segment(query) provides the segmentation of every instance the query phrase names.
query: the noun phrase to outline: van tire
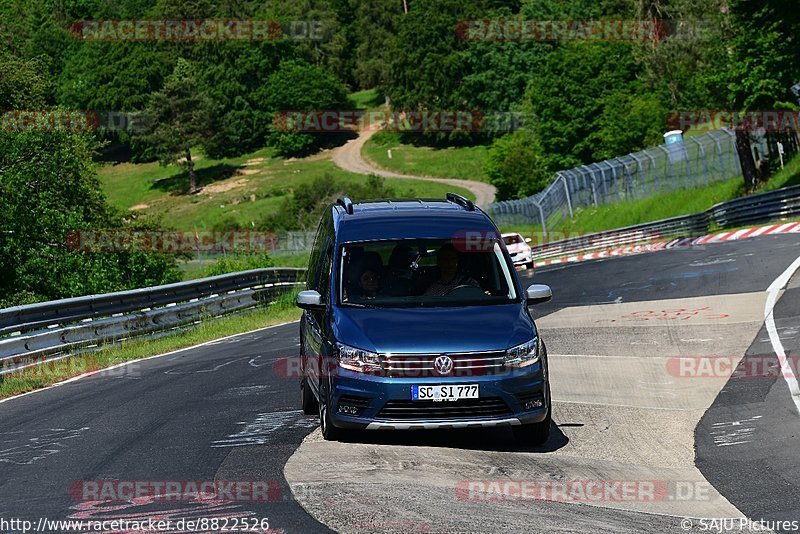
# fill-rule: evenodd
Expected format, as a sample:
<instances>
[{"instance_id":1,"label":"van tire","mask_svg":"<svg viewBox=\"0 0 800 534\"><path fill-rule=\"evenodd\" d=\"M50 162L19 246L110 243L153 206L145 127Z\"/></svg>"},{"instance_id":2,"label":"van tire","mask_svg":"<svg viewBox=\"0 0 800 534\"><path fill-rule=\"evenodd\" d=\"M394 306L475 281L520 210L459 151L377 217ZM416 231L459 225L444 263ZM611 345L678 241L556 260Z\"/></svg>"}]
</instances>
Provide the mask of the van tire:
<instances>
[{"instance_id":1,"label":"van tire","mask_svg":"<svg viewBox=\"0 0 800 534\"><path fill-rule=\"evenodd\" d=\"M319 414L319 409L318 402L313 392L307 382L307 378L302 378L300 382L301 396L301 402L303 413L306 415L312 415Z\"/></svg>"},{"instance_id":2,"label":"van tire","mask_svg":"<svg viewBox=\"0 0 800 534\"><path fill-rule=\"evenodd\" d=\"M549 405L546 418L542 421L538 423L526 424L512 427L515 440L522 445L540 445L544 443L549 439L551 423L551 411Z\"/></svg>"},{"instance_id":3,"label":"van tire","mask_svg":"<svg viewBox=\"0 0 800 534\"><path fill-rule=\"evenodd\" d=\"M323 437L326 441L337 441L344 435L342 430L334 426L331 420L327 404L327 402L319 402L319 413L321 430Z\"/></svg>"}]
</instances>

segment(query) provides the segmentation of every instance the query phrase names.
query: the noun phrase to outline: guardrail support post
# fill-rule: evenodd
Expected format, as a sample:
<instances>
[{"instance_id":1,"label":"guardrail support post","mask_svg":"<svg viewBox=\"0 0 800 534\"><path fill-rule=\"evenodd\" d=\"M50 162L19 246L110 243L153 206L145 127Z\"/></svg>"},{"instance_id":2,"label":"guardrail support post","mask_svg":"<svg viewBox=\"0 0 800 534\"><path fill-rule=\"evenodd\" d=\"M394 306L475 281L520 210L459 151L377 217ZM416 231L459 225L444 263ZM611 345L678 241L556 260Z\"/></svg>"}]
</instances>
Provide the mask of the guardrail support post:
<instances>
[{"instance_id":1,"label":"guardrail support post","mask_svg":"<svg viewBox=\"0 0 800 534\"><path fill-rule=\"evenodd\" d=\"M677 189L677 181L675 173L674 166L670 158L669 151L662 145L658 147L665 153L669 167L672 180L672 186L673 184L672 190Z\"/></svg>"},{"instance_id":2,"label":"guardrail support post","mask_svg":"<svg viewBox=\"0 0 800 534\"><path fill-rule=\"evenodd\" d=\"M535 204L538 209L539 213L542 230L542 233L545 240L547 240L547 231L544 213L540 203L536 202Z\"/></svg>"},{"instance_id":3,"label":"guardrail support post","mask_svg":"<svg viewBox=\"0 0 800 534\"><path fill-rule=\"evenodd\" d=\"M690 185L694 185L692 181L691 165L689 156L688 149L685 142L682 142L686 165L687 175L687 181L686 179L687 189Z\"/></svg>"},{"instance_id":4,"label":"guardrail support post","mask_svg":"<svg viewBox=\"0 0 800 534\"><path fill-rule=\"evenodd\" d=\"M704 147L702 143L695 138L690 139L697 144L699 148L704 171L705 183L706 187L708 187L710 182L709 171L707 159Z\"/></svg>"},{"instance_id":5,"label":"guardrail support post","mask_svg":"<svg viewBox=\"0 0 800 534\"><path fill-rule=\"evenodd\" d=\"M645 150L643 153L648 157L651 163L651 169L653 177L653 182L654 186L651 192L660 191L657 172L656 163L654 156Z\"/></svg>"},{"instance_id":6,"label":"guardrail support post","mask_svg":"<svg viewBox=\"0 0 800 534\"><path fill-rule=\"evenodd\" d=\"M645 191L644 185L645 180L642 167L641 162L636 156L636 155L632 153L628 155L635 161L637 165L637 169L636 174L638 176L641 186L641 190L644 195ZM635 191L635 185L632 184L632 187Z\"/></svg>"},{"instance_id":7,"label":"guardrail support post","mask_svg":"<svg viewBox=\"0 0 800 534\"><path fill-rule=\"evenodd\" d=\"M564 175L559 175L562 181L564 186L566 199L570 218L574 216L573 210L568 183Z\"/></svg>"}]
</instances>

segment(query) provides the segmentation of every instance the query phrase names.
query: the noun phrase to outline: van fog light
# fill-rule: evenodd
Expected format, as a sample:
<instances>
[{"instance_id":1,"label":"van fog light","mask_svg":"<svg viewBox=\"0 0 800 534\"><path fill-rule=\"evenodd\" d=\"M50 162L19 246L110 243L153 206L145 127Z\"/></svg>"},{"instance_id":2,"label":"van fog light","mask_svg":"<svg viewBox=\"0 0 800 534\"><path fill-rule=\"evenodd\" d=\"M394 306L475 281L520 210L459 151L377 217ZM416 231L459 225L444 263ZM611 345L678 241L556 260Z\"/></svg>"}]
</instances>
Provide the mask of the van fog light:
<instances>
[{"instance_id":1,"label":"van fog light","mask_svg":"<svg viewBox=\"0 0 800 534\"><path fill-rule=\"evenodd\" d=\"M526 402L524 405L524 410L529 410L537 408L541 408L543 405L543 400L541 399L537 399Z\"/></svg>"},{"instance_id":2,"label":"van fog light","mask_svg":"<svg viewBox=\"0 0 800 534\"><path fill-rule=\"evenodd\" d=\"M356 415L360 412L360 408L356 406L349 405L343 404L338 405L338 412L349 415Z\"/></svg>"}]
</instances>

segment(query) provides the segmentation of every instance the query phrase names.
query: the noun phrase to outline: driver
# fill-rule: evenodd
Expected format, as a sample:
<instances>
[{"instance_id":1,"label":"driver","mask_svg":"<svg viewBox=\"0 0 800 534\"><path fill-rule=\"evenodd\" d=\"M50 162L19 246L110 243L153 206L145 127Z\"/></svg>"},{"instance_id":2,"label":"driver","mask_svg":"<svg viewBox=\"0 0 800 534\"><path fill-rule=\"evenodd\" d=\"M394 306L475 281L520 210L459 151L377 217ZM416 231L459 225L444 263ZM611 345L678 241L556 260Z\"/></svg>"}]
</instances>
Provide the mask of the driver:
<instances>
[{"instance_id":1,"label":"driver","mask_svg":"<svg viewBox=\"0 0 800 534\"><path fill-rule=\"evenodd\" d=\"M477 281L470 277L459 273L459 252L450 244L445 244L439 250L437 254L437 266L439 270L439 278L431 284L424 293L425 296L444 296L457 287L467 285L469 286L480 287Z\"/></svg>"}]
</instances>

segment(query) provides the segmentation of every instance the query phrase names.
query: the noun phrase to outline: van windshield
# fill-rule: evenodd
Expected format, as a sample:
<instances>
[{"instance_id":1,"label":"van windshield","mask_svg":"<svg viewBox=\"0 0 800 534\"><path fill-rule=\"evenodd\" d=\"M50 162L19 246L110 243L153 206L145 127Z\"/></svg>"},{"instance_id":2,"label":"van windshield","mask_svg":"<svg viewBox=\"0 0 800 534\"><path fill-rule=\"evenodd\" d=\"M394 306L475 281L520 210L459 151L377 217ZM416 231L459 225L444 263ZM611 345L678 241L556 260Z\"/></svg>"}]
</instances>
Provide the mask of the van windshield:
<instances>
[{"instance_id":1,"label":"van windshield","mask_svg":"<svg viewBox=\"0 0 800 534\"><path fill-rule=\"evenodd\" d=\"M486 241L479 247L464 247L463 241L442 239L414 239L410 240L363 242L343 245L339 272L339 292L341 305L376 307L429 307L503 304L517 301L517 296L510 269L497 240Z\"/></svg>"}]
</instances>

